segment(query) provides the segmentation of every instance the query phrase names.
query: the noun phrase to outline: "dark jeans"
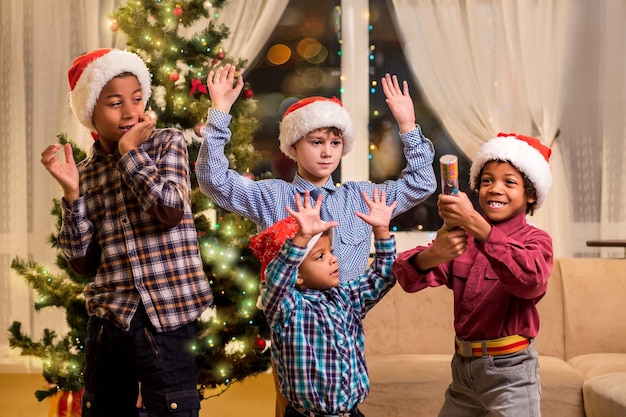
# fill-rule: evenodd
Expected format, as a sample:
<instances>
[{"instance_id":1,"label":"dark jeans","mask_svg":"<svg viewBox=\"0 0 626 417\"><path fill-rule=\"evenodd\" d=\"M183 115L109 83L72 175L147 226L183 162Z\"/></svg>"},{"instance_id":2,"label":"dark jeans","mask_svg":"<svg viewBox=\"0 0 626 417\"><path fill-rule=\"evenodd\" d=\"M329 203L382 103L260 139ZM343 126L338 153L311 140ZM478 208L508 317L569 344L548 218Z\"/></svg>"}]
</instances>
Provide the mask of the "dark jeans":
<instances>
[{"instance_id":1,"label":"dark jeans","mask_svg":"<svg viewBox=\"0 0 626 417\"><path fill-rule=\"evenodd\" d=\"M198 372L194 352L191 348L197 338L197 323L192 323L170 332L157 333L148 318L142 306L133 318L130 331L126 332L107 320L93 316L89 318L86 345L86 365L84 373L85 385L82 408L82 417L137 417L139 413L136 405L140 385L144 407L148 416L153 417L169 416L182 417L198 417L200 400L197 388Z\"/></svg>"}]
</instances>

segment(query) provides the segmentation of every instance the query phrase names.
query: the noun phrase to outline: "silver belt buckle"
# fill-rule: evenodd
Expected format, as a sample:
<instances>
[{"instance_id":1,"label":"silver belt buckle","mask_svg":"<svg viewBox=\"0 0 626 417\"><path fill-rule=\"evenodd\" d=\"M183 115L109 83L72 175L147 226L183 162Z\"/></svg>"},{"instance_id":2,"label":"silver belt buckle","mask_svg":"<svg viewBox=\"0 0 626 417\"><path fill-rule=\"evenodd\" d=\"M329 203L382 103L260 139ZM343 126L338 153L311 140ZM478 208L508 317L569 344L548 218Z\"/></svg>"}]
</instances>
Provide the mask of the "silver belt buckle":
<instances>
[{"instance_id":1,"label":"silver belt buckle","mask_svg":"<svg viewBox=\"0 0 626 417\"><path fill-rule=\"evenodd\" d=\"M473 357L472 345L471 342L464 341L456 339L458 340L456 342L458 346L458 354L463 357Z\"/></svg>"}]
</instances>

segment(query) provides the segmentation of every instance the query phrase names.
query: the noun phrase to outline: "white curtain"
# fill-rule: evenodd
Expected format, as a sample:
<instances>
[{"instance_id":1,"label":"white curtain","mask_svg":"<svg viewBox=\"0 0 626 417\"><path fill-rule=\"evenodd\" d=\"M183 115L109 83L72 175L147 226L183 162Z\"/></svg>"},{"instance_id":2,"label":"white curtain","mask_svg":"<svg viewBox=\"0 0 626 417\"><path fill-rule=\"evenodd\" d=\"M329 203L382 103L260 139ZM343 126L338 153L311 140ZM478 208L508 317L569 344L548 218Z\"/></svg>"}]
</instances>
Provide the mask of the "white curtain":
<instances>
[{"instance_id":1,"label":"white curtain","mask_svg":"<svg viewBox=\"0 0 626 417\"><path fill-rule=\"evenodd\" d=\"M472 160L480 146L499 132L514 132L538 137L553 148L551 165L554 183L546 202L530 221L552 234L556 256L570 255L569 237L570 213L567 203L568 189L560 148L561 137L554 141L560 127L563 104L563 85L572 27L570 0L523 0L511 1L487 0L390 0L399 32L403 40L408 62L425 96L447 131L464 154Z\"/></svg>"},{"instance_id":2,"label":"white curtain","mask_svg":"<svg viewBox=\"0 0 626 417\"><path fill-rule=\"evenodd\" d=\"M622 1L603 0L591 2L576 2L576 26L575 41L577 56L570 69L562 134L567 137L564 147L572 193L573 220L572 227L575 242L580 242L575 248L575 256L626 257L625 249L617 247L591 248L585 246L586 240L626 240L626 153L626 3Z\"/></svg>"},{"instance_id":3,"label":"white curtain","mask_svg":"<svg viewBox=\"0 0 626 417\"><path fill-rule=\"evenodd\" d=\"M0 5L0 107L0 270L0 372L37 371L40 366L39 360L19 356L19 351L9 348L6 330L14 320L21 321L24 331L38 338L44 328L50 328L63 335L66 331L63 311L44 310L39 313L33 310L34 293L21 277L10 268L11 261L15 256L33 260L50 267L52 273L58 272L54 266L56 251L49 246L48 237L55 231L54 218L50 213L53 199L62 196L61 189L39 162L41 152L48 145L57 141L56 135L63 132L85 149L89 149L93 140L86 130L76 122L69 107L66 71L75 57L92 49L104 47L125 47L124 35L109 31L109 16L120 1L114 0L26 0L1 0ZM221 20L231 28L231 43L224 46L229 54L253 61L279 20L288 0L258 1L232 1L221 12Z\"/></svg>"},{"instance_id":4,"label":"white curtain","mask_svg":"<svg viewBox=\"0 0 626 417\"><path fill-rule=\"evenodd\" d=\"M39 162L41 151L48 145L57 141L56 134L63 132L83 146L88 146L91 141L73 117L69 108L66 72L75 56L95 47L108 45L112 40L102 38L110 32L102 30L102 14L113 10L113 1L100 1L97 8L92 0L56 0L52 6L47 0L2 0L0 4L0 65L2 74L0 92L0 190L0 371L17 372L40 366L39 361L19 356L19 351L9 348L6 330L14 320L21 321L24 331L38 338L46 327L65 333L63 311L43 311L39 314L33 310L34 293L21 277L10 268L11 261L15 256L40 262L54 270L55 251L48 242L48 236L54 232L54 218L50 213L53 198L60 198L61 189Z\"/></svg>"}]
</instances>

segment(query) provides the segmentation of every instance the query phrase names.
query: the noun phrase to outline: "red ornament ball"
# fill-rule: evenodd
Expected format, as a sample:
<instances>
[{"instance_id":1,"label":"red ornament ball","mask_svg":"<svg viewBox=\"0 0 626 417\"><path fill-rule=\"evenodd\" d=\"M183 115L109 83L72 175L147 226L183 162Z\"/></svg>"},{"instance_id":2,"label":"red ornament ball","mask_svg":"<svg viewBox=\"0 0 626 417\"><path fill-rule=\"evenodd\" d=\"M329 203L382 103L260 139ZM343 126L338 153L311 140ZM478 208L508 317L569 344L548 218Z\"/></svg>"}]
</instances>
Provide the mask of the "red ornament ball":
<instances>
[{"instance_id":1,"label":"red ornament ball","mask_svg":"<svg viewBox=\"0 0 626 417\"><path fill-rule=\"evenodd\" d=\"M216 54L216 58L219 60L223 60L225 58L225 54L224 52L220 52Z\"/></svg>"},{"instance_id":2,"label":"red ornament ball","mask_svg":"<svg viewBox=\"0 0 626 417\"><path fill-rule=\"evenodd\" d=\"M247 99L251 99L254 95L253 91L251 89L247 88L246 87L243 91L243 96Z\"/></svg>"},{"instance_id":3,"label":"red ornament ball","mask_svg":"<svg viewBox=\"0 0 626 417\"><path fill-rule=\"evenodd\" d=\"M109 29L113 32L117 32L119 29L119 23L115 21L110 24Z\"/></svg>"},{"instance_id":4,"label":"red ornament ball","mask_svg":"<svg viewBox=\"0 0 626 417\"><path fill-rule=\"evenodd\" d=\"M175 6L173 10L173 14L177 17L181 17L183 14L183 8L179 6Z\"/></svg>"},{"instance_id":5,"label":"red ornament ball","mask_svg":"<svg viewBox=\"0 0 626 417\"><path fill-rule=\"evenodd\" d=\"M194 125L194 132L197 136L202 137L202 128L204 128L205 124L201 122Z\"/></svg>"},{"instance_id":6,"label":"red ornament ball","mask_svg":"<svg viewBox=\"0 0 626 417\"><path fill-rule=\"evenodd\" d=\"M260 350L264 350L266 346L266 342L265 339L261 338L257 339L256 339L255 343L256 347Z\"/></svg>"},{"instance_id":7,"label":"red ornament ball","mask_svg":"<svg viewBox=\"0 0 626 417\"><path fill-rule=\"evenodd\" d=\"M179 75L176 71L172 71L174 72L170 73L169 77L172 82L175 82L179 80Z\"/></svg>"}]
</instances>

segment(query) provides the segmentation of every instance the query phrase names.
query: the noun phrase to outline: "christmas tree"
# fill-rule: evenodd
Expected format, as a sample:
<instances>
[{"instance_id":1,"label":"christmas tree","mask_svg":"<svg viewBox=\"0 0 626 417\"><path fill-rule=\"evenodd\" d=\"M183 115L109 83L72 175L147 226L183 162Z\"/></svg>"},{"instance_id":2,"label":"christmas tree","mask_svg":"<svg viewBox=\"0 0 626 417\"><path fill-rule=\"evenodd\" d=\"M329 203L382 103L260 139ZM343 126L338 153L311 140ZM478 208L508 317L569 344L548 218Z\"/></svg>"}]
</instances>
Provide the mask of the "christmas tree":
<instances>
[{"instance_id":1,"label":"christmas tree","mask_svg":"<svg viewBox=\"0 0 626 417\"><path fill-rule=\"evenodd\" d=\"M133 0L113 10L110 30L124 32L128 49L143 57L153 77L153 93L148 107L157 121L157 127L175 127L185 131L188 138L190 165L194 166L200 144L199 130L206 117L210 102L205 80L209 72L228 62L240 68L246 63L229 57L221 44L229 36L229 28L214 22L226 1L170 0ZM196 349L200 373L198 388L203 398L209 388L226 388L232 383L263 372L269 368L268 329L262 314L257 308L259 264L247 247L250 236L256 232L256 226L244 218L222 210L200 192L195 177L192 173L192 204L205 272L213 289L215 307L210 312L210 318L200 320L201 331ZM60 392L81 392L84 363L84 343L88 319L82 294L83 287L93 279L72 273L63 255L59 252L55 263L61 273L55 274L39 263L15 258L11 265L38 294L35 310L53 306L65 309L69 332L61 336L47 329L37 342L22 332L20 323L15 321L9 330L11 347L21 349L21 354L42 358L43 375L51 388L34 393L39 400ZM256 158L251 142L259 122L251 115L255 108L252 91L246 84L242 97L232 107L231 141L225 150L231 167L246 175ZM56 232L49 237L50 246L57 247L56 239L61 226L61 209L59 200L54 200L51 214L56 217ZM85 152L72 144L76 162L85 158ZM190 35L188 29L200 22L202 27ZM61 133L58 137L59 143L72 143Z\"/></svg>"}]
</instances>

